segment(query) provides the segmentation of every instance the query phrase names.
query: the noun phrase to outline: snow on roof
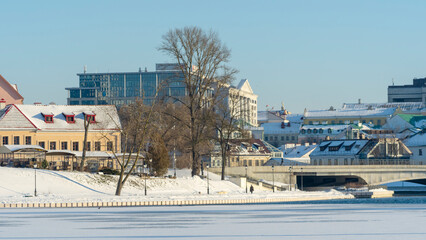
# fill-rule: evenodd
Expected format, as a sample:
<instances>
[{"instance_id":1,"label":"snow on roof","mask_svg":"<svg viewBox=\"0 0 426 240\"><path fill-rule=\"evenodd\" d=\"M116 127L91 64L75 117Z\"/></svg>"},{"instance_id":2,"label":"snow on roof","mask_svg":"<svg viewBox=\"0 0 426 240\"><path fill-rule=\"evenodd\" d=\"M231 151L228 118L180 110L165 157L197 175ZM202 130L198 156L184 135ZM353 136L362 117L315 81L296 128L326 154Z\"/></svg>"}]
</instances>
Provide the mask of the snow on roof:
<instances>
[{"instance_id":1,"label":"snow on roof","mask_svg":"<svg viewBox=\"0 0 426 240\"><path fill-rule=\"evenodd\" d=\"M285 128L281 128L281 122L270 122L268 123L264 123L261 125L264 129L264 134L276 134L295 133L299 133L301 125L302 124L294 123L290 123L290 126L287 126L287 122Z\"/></svg>"},{"instance_id":2,"label":"snow on roof","mask_svg":"<svg viewBox=\"0 0 426 240\"><path fill-rule=\"evenodd\" d=\"M403 141L404 144L408 147L413 147L426 146L426 133L419 133L421 134L417 134Z\"/></svg>"},{"instance_id":3,"label":"snow on roof","mask_svg":"<svg viewBox=\"0 0 426 240\"><path fill-rule=\"evenodd\" d=\"M330 147L335 147L343 145L344 142L342 141L332 141L329 146Z\"/></svg>"},{"instance_id":4,"label":"snow on roof","mask_svg":"<svg viewBox=\"0 0 426 240\"><path fill-rule=\"evenodd\" d=\"M37 145L4 145L0 147L0 153L11 153L19 151L30 152L35 152L33 151L42 152L47 152L47 150Z\"/></svg>"},{"instance_id":5,"label":"snow on roof","mask_svg":"<svg viewBox=\"0 0 426 240\"><path fill-rule=\"evenodd\" d=\"M306 154L308 154L314 150L317 146L318 145L309 145L307 146L303 145L299 145L292 148L289 148L285 149L284 154L284 158L293 158L291 159L300 158L305 158L310 156ZM305 156L306 155L308 156Z\"/></svg>"},{"instance_id":6,"label":"snow on roof","mask_svg":"<svg viewBox=\"0 0 426 240\"><path fill-rule=\"evenodd\" d=\"M73 130L78 131L84 130L83 124L84 122L84 114L96 114L96 122L90 124L89 128L92 130L115 130L121 127L116 107L111 105L18 105L12 105L17 108L36 128L43 130ZM69 123L67 122L63 113L75 113L75 123ZM42 113L51 113L53 116L53 123L46 123Z\"/></svg>"},{"instance_id":7,"label":"snow on roof","mask_svg":"<svg viewBox=\"0 0 426 240\"><path fill-rule=\"evenodd\" d=\"M342 130L343 130L347 129L350 125L342 124L340 124L336 125L305 125L300 128L305 130L310 129L321 129L326 130L331 129L335 131Z\"/></svg>"},{"instance_id":8,"label":"snow on roof","mask_svg":"<svg viewBox=\"0 0 426 240\"><path fill-rule=\"evenodd\" d=\"M343 146L345 147L348 146L352 146L350 145L355 144L355 141L344 141L344 142Z\"/></svg>"},{"instance_id":9,"label":"snow on roof","mask_svg":"<svg viewBox=\"0 0 426 240\"><path fill-rule=\"evenodd\" d=\"M345 110L354 109L358 109L379 108L400 108L404 111L414 110L418 109L422 109L426 107L425 106L424 103L420 102L402 102L394 103L396 102L392 103L344 103L342 109L347 109Z\"/></svg>"},{"instance_id":10,"label":"snow on roof","mask_svg":"<svg viewBox=\"0 0 426 240\"><path fill-rule=\"evenodd\" d=\"M353 117L377 117L379 116L388 117L390 116L395 112L396 108L379 108L375 109L370 109L372 110L364 109L352 109L348 110L344 109L334 110L316 110L306 111L304 115L305 118L321 118L340 117L340 118L344 117L348 118Z\"/></svg>"},{"instance_id":11,"label":"snow on roof","mask_svg":"<svg viewBox=\"0 0 426 240\"><path fill-rule=\"evenodd\" d=\"M336 156L353 155L357 154L369 141L370 140L339 140L335 141L331 140L333 141L325 141L309 155L312 157L323 156ZM351 147L348 151L345 147L341 147L336 151L330 151L330 147L337 146L340 144L346 145L350 143L355 143L353 147ZM327 147L326 145L327 143L331 144ZM321 147L325 147L326 148L321 148ZM323 149L323 151L320 150Z\"/></svg>"}]
</instances>

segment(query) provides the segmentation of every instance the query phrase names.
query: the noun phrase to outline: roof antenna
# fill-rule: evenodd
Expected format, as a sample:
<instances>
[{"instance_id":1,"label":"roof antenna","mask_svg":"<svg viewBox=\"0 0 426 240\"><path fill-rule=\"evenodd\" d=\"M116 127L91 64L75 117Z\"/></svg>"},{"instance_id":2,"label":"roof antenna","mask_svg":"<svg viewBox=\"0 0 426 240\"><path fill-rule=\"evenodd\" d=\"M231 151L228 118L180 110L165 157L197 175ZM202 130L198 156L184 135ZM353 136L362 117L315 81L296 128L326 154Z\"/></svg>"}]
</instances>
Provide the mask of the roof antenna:
<instances>
[{"instance_id":1,"label":"roof antenna","mask_svg":"<svg viewBox=\"0 0 426 240\"><path fill-rule=\"evenodd\" d=\"M86 74L87 70L87 65L84 65L84 74Z\"/></svg>"},{"instance_id":2,"label":"roof antenna","mask_svg":"<svg viewBox=\"0 0 426 240\"><path fill-rule=\"evenodd\" d=\"M394 86L394 78L392 78L392 86Z\"/></svg>"}]
</instances>

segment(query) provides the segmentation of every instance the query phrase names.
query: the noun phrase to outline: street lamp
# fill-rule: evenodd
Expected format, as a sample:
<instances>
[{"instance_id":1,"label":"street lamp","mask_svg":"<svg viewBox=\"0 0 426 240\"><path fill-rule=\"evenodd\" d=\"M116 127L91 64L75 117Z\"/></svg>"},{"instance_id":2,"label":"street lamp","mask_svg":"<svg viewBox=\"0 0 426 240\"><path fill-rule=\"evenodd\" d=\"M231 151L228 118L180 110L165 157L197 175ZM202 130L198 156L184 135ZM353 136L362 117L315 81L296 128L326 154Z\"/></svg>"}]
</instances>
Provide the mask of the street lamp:
<instances>
[{"instance_id":1,"label":"street lamp","mask_svg":"<svg viewBox=\"0 0 426 240\"><path fill-rule=\"evenodd\" d=\"M173 164L174 174L174 178L176 178L176 140L174 137L173 146ZM173 131L175 131L175 125L173 125ZM175 134L175 132L172 133Z\"/></svg>"},{"instance_id":2,"label":"street lamp","mask_svg":"<svg viewBox=\"0 0 426 240\"><path fill-rule=\"evenodd\" d=\"M37 192L36 187L37 183L36 185L36 173L37 165L35 162L34 166L35 174L35 185L34 196L37 196Z\"/></svg>"},{"instance_id":3,"label":"street lamp","mask_svg":"<svg viewBox=\"0 0 426 240\"><path fill-rule=\"evenodd\" d=\"M207 171L206 169L207 173L207 194L209 194L209 170L208 172L209 168L209 165L206 165Z\"/></svg>"},{"instance_id":4,"label":"street lamp","mask_svg":"<svg viewBox=\"0 0 426 240\"><path fill-rule=\"evenodd\" d=\"M147 194L147 189L146 184L147 186L146 182L147 184L146 180L147 178L147 174L145 173L147 168L147 164L144 164L144 169L145 177L144 175L145 179L145 182L144 187L145 197Z\"/></svg>"},{"instance_id":5,"label":"street lamp","mask_svg":"<svg viewBox=\"0 0 426 240\"><path fill-rule=\"evenodd\" d=\"M301 169L301 189L303 192L303 166Z\"/></svg>"},{"instance_id":6,"label":"street lamp","mask_svg":"<svg viewBox=\"0 0 426 240\"><path fill-rule=\"evenodd\" d=\"M292 190L292 186L291 175L292 168L290 165L289 170L289 190L291 191Z\"/></svg>"},{"instance_id":7,"label":"street lamp","mask_svg":"<svg viewBox=\"0 0 426 240\"><path fill-rule=\"evenodd\" d=\"M275 188L274 177L274 165L272 165L272 173L273 177L272 175L273 179L273 183L272 188L273 188L273 192L275 192Z\"/></svg>"},{"instance_id":8,"label":"street lamp","mask_svg":"<svg viewBox=\"0 0 426 240\"><path fill-rule=\"evenodd\" d=\"M248 177L247 170L248 169L247 165L245 165L245 169L246 173L245 172L246 182L246 193L248 193L247 181Z\"/></svg>"}]
</instances>

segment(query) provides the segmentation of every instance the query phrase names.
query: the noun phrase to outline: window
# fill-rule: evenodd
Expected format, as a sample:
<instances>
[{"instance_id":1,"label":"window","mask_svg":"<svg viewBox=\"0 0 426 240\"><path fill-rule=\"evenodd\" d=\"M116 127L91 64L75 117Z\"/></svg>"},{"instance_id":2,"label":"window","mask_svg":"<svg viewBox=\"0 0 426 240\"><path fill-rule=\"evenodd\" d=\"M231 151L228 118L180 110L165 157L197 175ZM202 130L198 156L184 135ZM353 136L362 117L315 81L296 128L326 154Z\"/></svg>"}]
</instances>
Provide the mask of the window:
<instances>
[{"instance_id":1,"label":"window","mask_svg":"<svg viewBox=\"0 0 426 240\"><path fill-rule=\"evenodd\" d=\"M377 125L381 125L381 120L379 118L377 121Z\"/></svg>"},{"instance_id":2,"label":"window","mask_svg":"<svg viewBox=\"0 0 426 240\"><path fill-rule=\"evenodd\" d=\"M87 142L86 145L86 151L91 151L91 142Z\"/></svg>"},{"instance_id":3,"label":"window","mask_svg":"<svg viewBox=\"0 0 426 240\"><path fill-rule=\"evenodd\" d=\"M265 141L268 141L268 136L265 136Z\"/></svg>"},{"instance_id":4,"label":"window","mask_svg":"<svg viewBox=\"0 0 426 240\"><path fill-rule=\"evenodd\" d=\"M45 142L44 141L40 141L39 144L40 147L45 148Z\"/></svg>"},{"instance_id":5,"label":"window","mask_svg":"<svg viewBox=\"0 0 426 240\"><path fill-rule=\"evenodd\" d=\"M289 141L289 136L286 136L286 140Z\"/></svg>"},{"instance_id":6,"label":"window","mask_svg":"<svg viewBox=\"0 0 426 240\"><path fill-rule=\"evenodd\" d=\"M348 165L348 159L346 157L344 160L344 165Z\"/></svg>"},{"instance_id":7,"label":"window","mask_svg":"<svg viewBox=\"0 0 426 240\"><path fill-rule=\"evenodd\" d=\"M301 130L302 134L305 134L307 132L305 131L307 130L303 129Z\"/></svg>"},{"instance_id":8,"label":"window","mask_svg":"<svg viewBox=\"0 0 426 240\"><path fill-rule=\"evenodd\" d=\"M334 165L338 165L338 159L335 159L334 161Z\"/></svg>"},{"instance_id":9,"label":"window","mask_svg":"<svg viewBox=\"0 0 426 240\"><path fill-rule=\"evenodd\" d=\"M56 142L50 142L50 150L56 150Z\"/></svg>"},{"instance_id":10,"label":"window","mask_svg":"<svg viewBox=\"0 0 426 240\"><path fill-rule=\"evenodd\" d=\"M422 156L422 149L419 149L419 156Z\"/></svg>"},{"instance_id":11,"label":"window","mask_svg":"<svg viewBox=\"0 0 426 240\"><path fill-rule=\"evenodd\" d=\"M4 136L3 139L3 145L8 145L9 144L8 137L9 136Z\"/></svg>"},{"instance_id":12,"label":"window","mask_svg":"<svg viewBox=\"0 0 426 240\"><path fill-rule=\"evenodd\" d=\"M113 151L113 142L112 141L108 141L107 144L107 151Z\"/></svg>"},{"instance_id":13,"label":"window","mask_svg":"<svg viewBox=\"0 0 426 240\"><path fill-rule=\"evenodd\" d=\"M314 123L311 121L309 121L309 125L312 125Z\"/></svg>"},{"instance_id":14,"label":"window","mask_svg":"<svg viewBox=\"0 0 426 240\"><path fill-rule=\"evenodd\" d=\"M67 142L61 142L61 150L68 150L68 146Z\"/></svg>"},{"instance_id":15,"label":"window","mask_svg":"<svg viewBox=\"0 0 426 240\"><path fill-rule=\"evenodd\" d=\"M295 141L295 136L291 136L291 140L294 141Z\"/></svg>"},{"instance_id":16,"label":"window","mask_svg":"<svg viewBox=\"0 0 426 240\"><path fill-rule=\"evenodd\" d=\"M53 123L53 116L55 116L51 113L42 113L42 114L44 117L45 122L48 123Z\"/></svg>"},{"instance_id":17,"label":"window","mask_svg":"<svg viewBox=\"0 0 426 240\"><path fill-rule=\"evenodd\" d=\"M75 123L75 119L74 115L66 115L66 119L67 123Z\"/></svg>"},{"instance_id":18,"label":"window","mask_svg":"<svg viewBox=\"0 0 426 240\"><path fill-rule=\"evenodd\" d=\"M86 120L87 121L91 123L95 123L96 122L95 119L95 114L85 114Z\"/></svg>"},{"instance_id":19,"label":"window","mask_svg":"<svg viewBox=\"0 0 426 240\"><path fill-rule=\"evenodd\" d=\"M25 139L25 144L27 145L31 145L32 143L31 139L32 141L31 136L26 136Z\"/></svg>"},{"instance_id":20,"label":"window","mask_svg":"<svg viewBox=\"0 0 426 240\"><path fill-rule=\"evenodd\" d=\"M80 143L76 142L71 143L73 144L73 149L71 150L75 151L79 151L79 144Z\"/></svg>"},{"instance_id":21,"label":"window","mask_svg":"<svg viewBox=\"0 0 426 240\"><path fill-rule=\"evenodd\" d=\"M20 137L18 136L14 136L14 145L19 145L20 143Z\"/></svg>"},{"instance_id":22,"label":"window","mask_svg":"<svg viewBox=\"0 0 426 240\"><path fill-rule=\"evenodd\" d=\"M319 133L322 134L323 134L323 129L319 129Z\"/></svg>"},{"instance_id":23,"label":"window","mask_svg":"<svg viewBox=\"0 0 426 240\"><path fill-rule=\"evenodd\" d=\"M331 159L328 159L328 165L333 165L331 163Z\"/></svg>"},{"instance_id":24,"label":"window","mask_svg":"<svg viewBox=\"0 0 426 240\"><path fill-rule=\"evenodd\" d=\"M328 131L328 133L332 133L332 129L329 128Z\"/></svg>"},{"instance_id":25,"label":"window","mask_svg":"<svg viewBox=\"0 0 426 240\"><path fill-rule=\"evenodd\" d=\"M95 149L93 150L97 151L101 151L101 143L102 142L99 141L95 142Z\"/></svg>"},{"instance_id":26,"label":"window","mask_svg":"<svg viewBox=\"0 0 426 240\"><path fill-rule=\"evenodd\" d=\"M281 136L281 141L284 141L284 136Z\"/></svg>"}]
</instances>

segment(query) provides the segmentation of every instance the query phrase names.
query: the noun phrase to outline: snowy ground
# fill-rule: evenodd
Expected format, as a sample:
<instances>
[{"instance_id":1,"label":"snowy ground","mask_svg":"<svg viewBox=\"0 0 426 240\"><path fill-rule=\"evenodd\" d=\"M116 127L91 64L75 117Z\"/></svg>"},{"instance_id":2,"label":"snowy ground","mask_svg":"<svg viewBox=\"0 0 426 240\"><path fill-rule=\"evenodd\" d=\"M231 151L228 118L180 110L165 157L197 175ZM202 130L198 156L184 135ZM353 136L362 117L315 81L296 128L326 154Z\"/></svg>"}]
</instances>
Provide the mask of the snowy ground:
<instances>
[{"instance_id":1,"label":"snowy ground","mask_svg":"<svg viewBox=\"0 0 426 240\"><path fill-rule=\"evenodd\" d=\"M145 181L139 177L133 176L128 180L122 192L122 196L114 196L117 180L117 176L75 172L41 170L37 168L37 197L34 197L35 179L35 169L13 168L0 167L0 203L56 203L79 202L106 202L139 201L210 199L273 198L306 198L315 197L348 198L349 196L336 191L322 192L304 192L298 191L273 193L269 191L259 191L255 190L254 194L246 194L244 189L228 181L221 181L218 175L209 173L209 179L210 195L207 195L207 181L198 177L190 177L190 170L178 170L176 179L164 178L151 178L146 181L148 196L144 195Z\"/></svg>"}]
</instances>

